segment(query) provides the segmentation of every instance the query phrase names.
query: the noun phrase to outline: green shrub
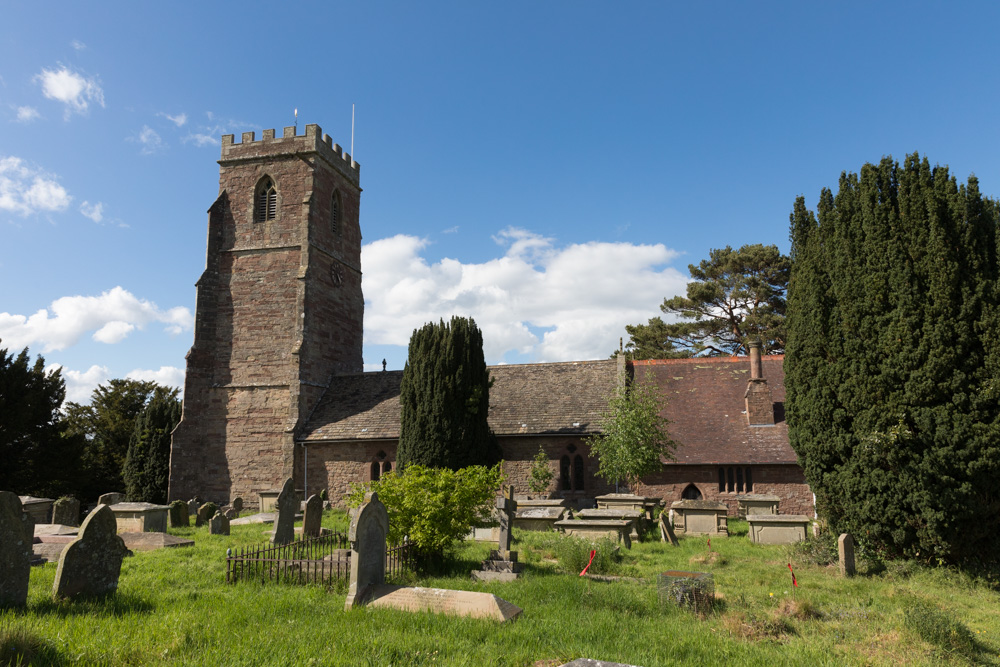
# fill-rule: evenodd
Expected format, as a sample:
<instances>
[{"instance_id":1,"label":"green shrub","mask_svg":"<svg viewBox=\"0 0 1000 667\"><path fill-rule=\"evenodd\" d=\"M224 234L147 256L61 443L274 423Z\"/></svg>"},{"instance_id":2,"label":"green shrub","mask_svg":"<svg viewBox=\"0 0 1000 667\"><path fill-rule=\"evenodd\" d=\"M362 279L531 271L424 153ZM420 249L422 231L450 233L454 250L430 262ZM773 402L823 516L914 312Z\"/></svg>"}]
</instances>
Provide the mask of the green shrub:
<instances>
[{"instance_id":1,"label":"green shrub","mask_svg":"<svg viewBox=\"0 0 1000 667\"><path fill-rule=\"evenodd\" d=\"M793 544L789 548L794 558L806 562L821 566L836 564L839 560L837 538L830 532L823 532L817 537L811 537L804 541Z\"/></svg>"},{"instance_id":2,"label":"green shrub","mask_svg":"<svg viewBox=\"0 0 1000 667\"><path fill-rule=\"evenodd\" d=\"M555 546L555 554L561 569L568 573L579 574L588 563L591 550L597 551L593 562L588 570L589 574L613 574L619 571L622 558L619 545L610 539L605 538L593 543L589 541L572 537L562 537Z\"/></svg>"},{"instance_id":3,"label":"green shrub","mask_svg":"<svg viewBox=\"0 0 1000 667\"><path fill-rule=\"evenodd\" d=\"M541 494L548 491L550 482L554 476L554 474L549 465L549 458L540 444L540 446L531 467L528 484L531 491L536 494Z\"/></svg>"},{"instance_id":4,"label":"green shrub","mask_svg":"<svg viewBox=\"0 0 1000 667\"><path fill-rule=\"evenodd\" d=\"M495 492L503 482L502 462L493 467L471 466L455 471L445 468L430 468L415 464L409 465L401 475L393 470L374 482L352 485L347 502L353 508L363 503L365 493L370 490L377 492L380 500L386 506L389 518L389 540L397 542L407 535L421 553L428 554L443 553L451 548L455 541L465 536L475 524L488 518L492 509Z\"/></svg>"}]
</instances>

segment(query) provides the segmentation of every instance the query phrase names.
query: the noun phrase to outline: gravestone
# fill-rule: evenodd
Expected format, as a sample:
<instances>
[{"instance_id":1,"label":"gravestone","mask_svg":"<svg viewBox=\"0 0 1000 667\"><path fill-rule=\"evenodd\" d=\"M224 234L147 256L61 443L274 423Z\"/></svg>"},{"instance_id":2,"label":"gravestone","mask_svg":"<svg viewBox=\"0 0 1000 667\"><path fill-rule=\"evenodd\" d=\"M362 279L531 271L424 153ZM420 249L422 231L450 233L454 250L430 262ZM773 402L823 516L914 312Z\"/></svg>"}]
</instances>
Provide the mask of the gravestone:
<instances>
[{"instance_id":1,"label":"gravestone","mask_svg":"<svg viewBox=\"0 0 1000 667\"><path fill-rule=\"evenodd\" d=\"M34 521L24 512L20 498L12 492L0 491L0 607L21 607L26 606L30 573L30 564L33 557Z\"/></svg>"},{"instance_id":2,"label":"gravestone","mask_svg":"<svg viewBox=\"0 0 1000 667\"><path fill-rule=\"evenodd\" d=\"M115 505L125 500L125 493L115 492L110 492L101 495L98 499L98 505L104 504L105 505Z\"/></svg>"},{"instance_id":3,"label":"gravestone","mask_svg":"<svg viewBox=\"0 0 1000 667\"><path fill-rule=\"evenodd\" d=\"M79 536L64 549L60 557L53 585L53 596L72 598L80 595L107 595L117 590L122 561L127 552L124 542L117 534L115 515L107 505L99 505L90 513L81 526Z\"/></svg>"},{"instance_id":4,"label":"gravestone","mask_svg":"<svg viewBox=\"0 0 1000 667\"><path fill-rule=\"evenodd\" d=\"M365 496L365 502L351 512L351 521L348 534L351 545L351 564L348 595L345 604L345 610L364 604L374 588L385 583L386 555L386 538L389 527L388 515L385 506L379 500L376 492L368 492ZM290 479L285 488L291 488Z\"/></svg>"},{"instance_id":5,"label":"gravestone","mask_svg":"<svg viewBox=\"0 0 1000 667\"><path fill-rule=\"evenodd\" d=\"M236 497L231 501L231 505L234 510L237 514L243 511L243 499L240 497Z\"/></svg>"},{"instance_id":6,"label":"gravestone","mask_svg":"<svg viewBox=\"0 0 1000 667\"><path fill-rule=\"evenodd\" d=\"M217 505L211 502L207 502L200 506L197 511L196 520L196 526L199 527L208 523L212 516L214 516L218 509Z\"/></svg>"},{"instance_id":7,"label":"gravestone","mask_svg":"<svg viewBox=\"0 0 1000 667\"><path fill-rule=\"evenodd\" d=\"M234 509L230 507L230 508L226 509L223 513L226 517L226 518L231 520L236 518L238 516L238 512Z\"/></svg>"},{"instance_id":8,"label":"gravestone","mask_svg":"<svg viewBox=\"0 0 1000 667\"><path fill-rule=\"evenodd\" d=\"M198 511L201 504L200 500L197 498L193 498L187 502L189 516L193 517L197 517Z\"/></svg>"},{"instance_id":9,"label":"gravestone","mask_svg":"<svg viewBox=\"0 0 1000 667\"><path fill-rule=\"evenodd\" d=\"M275 522L275 531L271 543L278 544L288 544L294 540L294 523L296 511L299 505L294 488L293 480L289 478L285 482L276 500L277 518Z\"/></svg>"},{"instance_id":10,"label":"gravestone","mask_svg":"<svg viewBox=\"0 0 1000 667\"><path fill-rule=\"evenodd\" d=\"M660 514L659 525L661 536L661 542L668 542L673 546L679 546L679 543L671 525L665 514Z\"/></svg>"},{"instance_id":11,"label":"gravestone","mask_svg":"<svg viewBox=\"0 0 1000 667\"><path fill-rule=\"evenodd\" d=\"M169 523L171 528L185 527L189 527L190 523L188 503L180 500L176 500L170 503L169 518Z\"/></svg>"},{"instance_id":12,"label":"gravestone","mask_svg":"<svg viewBox=\"0 0 1000 667\"><path fill-rule=\"evenodd\" d=\"M80 501L72 496L63 496L55 501L53 507L53 512L52 523L61 525L72 526L78 526L80 521Z\"/></svg>"},{"instance_id":13,"label":"gravestone","mask_svg":"<svg viewBox=\"0 0 1000 667\"><path fill-rule=\"evenodd\" d=\"M488 581L512 581L517 578L521 568L517 562L518 554L510 550L511 542L511 529L517 504L512 498L514 487L506 486L504 496L496 499L496 515L499 521L499 540L498 549L491 551L488 557L483 563L480 570L472 570L471 575L473 580Z\"/></svg>"},{"instance_id":14,"label":"gravestone","mask_svg":"<svg viewBox=\"0 0 1000 667\"><path fill-rule=\"evenodd\" d=\"M319 496L314 494L306 501L304 513L303 526L303 537L316 537L320 535L322 527L321 527L323 507L323 501Z\"/></svg>"},{"instance_id":15,"label":"gravestone","mask_svg":"<svg viewBox=\"0 0 1000 667\"><path fill-rule=\"evenodd\" d=\"M230 519L220 512L217 512L209 521L210 534L217 535L230 535Z\"/></svg>"},{"instance_id":16,"label":"gravestone","mask_svg":"<svg viewBox=\"0 0 1000 667\"><path fill-rule=\"evenodd\" d=\"M838 541L839 568L842 576L854 576L856 572L855 565L855 553L853 536L848 533L844 533L839 536Z\"/></svg>"},{"instance_id":17,"label":"gravestone","mask_svg":"<svg viewBox=\"0 0 1000 667\"><path fill-rule=\"evenodd\" d=\"M30 516L35 524L46 524L51 522L52 511L54 500L47 498L41 498L30 496L18 496L22 506L22 511Z\"/></svg>"}]
</instances>

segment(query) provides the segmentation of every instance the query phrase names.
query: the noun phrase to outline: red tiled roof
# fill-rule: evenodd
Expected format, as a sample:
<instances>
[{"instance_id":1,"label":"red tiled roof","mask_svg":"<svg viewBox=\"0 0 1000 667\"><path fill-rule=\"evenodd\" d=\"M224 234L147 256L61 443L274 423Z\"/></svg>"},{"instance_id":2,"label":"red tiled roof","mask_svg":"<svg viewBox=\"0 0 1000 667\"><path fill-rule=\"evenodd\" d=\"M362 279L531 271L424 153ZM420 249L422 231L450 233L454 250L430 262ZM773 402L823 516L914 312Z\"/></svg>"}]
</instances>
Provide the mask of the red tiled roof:
<instances>
[{"instance_id":1,"label":"red tiled roof","mask_svg":"<svg viewBox=\"0 0 1000 667\"><path fill-rule=\"evenodd\" d=\"M744 395L750 374L749 361L747 357L721 357L638 361L634 362L635 379L642 382L649 373L668 402L662 414L672 422L667 429L678 446L675 455L678 464L785 464L798 462L789 444L784 412L785 393L782 355L763 356L763 375L771 392L775 408L775 426L749 426L745 411Z\"/></svg>"}]
</instances>

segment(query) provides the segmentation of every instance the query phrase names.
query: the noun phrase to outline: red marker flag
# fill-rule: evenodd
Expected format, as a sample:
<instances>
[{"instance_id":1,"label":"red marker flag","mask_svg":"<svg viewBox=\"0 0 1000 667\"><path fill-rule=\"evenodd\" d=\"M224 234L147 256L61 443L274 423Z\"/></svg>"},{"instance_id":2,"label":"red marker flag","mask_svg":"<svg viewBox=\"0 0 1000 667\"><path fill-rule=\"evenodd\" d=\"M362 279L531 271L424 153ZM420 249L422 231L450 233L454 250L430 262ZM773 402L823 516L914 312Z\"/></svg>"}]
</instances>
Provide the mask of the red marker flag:
<instances>
[{"instance_id":1,"label":"red marker flag","mask_svg":"<svg viewBox=\"0 0 1000 667\"><path fill-rule=\"evenodd\" d=\"M708 538L707 539L707 545L709 550L711 550L711 541L710 537Z\"/></svg>"},{"instance_id":2,"label":"red marker flag","mask_svg":"<svg viewBox=\"0 0 1000 667\"><path fill-rule=\"evenodd\" d=\"M792 576L792 582L794 587L798 586L796 578L794 572L790 563L786 565L790 571Z\"/></svg>"},{"instance_id":3,"label":"red marker flag","mask_svg":"<svg viewBox=\"0 0 1000 667\"><path fill-rule=\"evenodd\" d=\"M594 558L596 554L596 550L591 550L590 554L590 558L587 565L581 572L579 576L583 576L587 571L592 563Z\"/></svg>"}]
</instances>

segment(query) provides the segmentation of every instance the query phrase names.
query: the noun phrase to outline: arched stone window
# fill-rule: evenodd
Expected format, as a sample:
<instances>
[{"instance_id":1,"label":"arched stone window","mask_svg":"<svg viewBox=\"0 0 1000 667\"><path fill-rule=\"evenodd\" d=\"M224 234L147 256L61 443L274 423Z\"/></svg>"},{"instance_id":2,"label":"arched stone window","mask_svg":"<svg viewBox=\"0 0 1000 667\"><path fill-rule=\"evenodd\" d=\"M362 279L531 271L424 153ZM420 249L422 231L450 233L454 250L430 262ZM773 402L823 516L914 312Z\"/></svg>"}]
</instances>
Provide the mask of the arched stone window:
<instances>
[{"instance_id":1,"label":"arched stone window","mask_svg":"<svg viewBox=\"0 0 1000 667\"><path fill-rule=\"evenodd\" d=\"M682 490L681 498L687 500L700 500L703 498L702 494L698 488L694 484L690 484Z\"/></svg>"},{"instance_id":2,"label":"arched stone window","mask_svg":"<svg viewBox=\"0 0 1000 667\"><path fill-rule=\"evenodd\" d=\"M381 473L380 470L380 466L378 462L372 462L370 466L370 481L379 481Z\"/></svg>"},{"instance_id":3,"label":"arched stone window","mask_svg":"<svg viewBox=\"0 0 1000 667\"><path fill-rule=\"evenodd\" d=\"M370 467L370 481L377 481L384 475L392 470L392 465L384 451L379 451L373 458Z\"/></svg>"},{"instance_id":4,"label":"arched stone window","mask_svg":"<svg viewBox=\"0 0 1000 667\"><path fill-rule=\"evenodd\" d=\"M254 222L264 222L275 218L277 210L277 190L274 182L269 176L265 176L258 184L255 191L254 204Z\"/></svg>"},{"instance_id":5,"label":"arched stone window","mask_svg":"<svg viewBox=\"0 0 1000 667\"><path fill-rule=\"evenodd\" d=\"M571 475L571 464L569 455L563 455L560 460L560 485L563 490L572 490Z\"/></svg>"},{"instance_id":6,"label":"arched stone window","mask_svg":"<svg viewBox=\"0 0 1000 667\"><path fill-rule=\"evenodd\" d=\"M339 235L341 231L341 225L342 211L340 193L335 190L331 198L330 211L330 224L331 230L335 236Z\"/></svg>"}]
</instances>

